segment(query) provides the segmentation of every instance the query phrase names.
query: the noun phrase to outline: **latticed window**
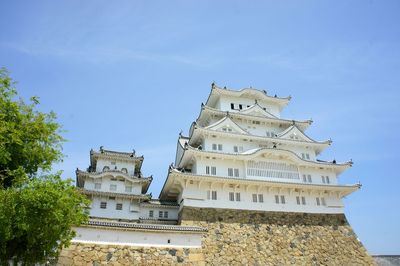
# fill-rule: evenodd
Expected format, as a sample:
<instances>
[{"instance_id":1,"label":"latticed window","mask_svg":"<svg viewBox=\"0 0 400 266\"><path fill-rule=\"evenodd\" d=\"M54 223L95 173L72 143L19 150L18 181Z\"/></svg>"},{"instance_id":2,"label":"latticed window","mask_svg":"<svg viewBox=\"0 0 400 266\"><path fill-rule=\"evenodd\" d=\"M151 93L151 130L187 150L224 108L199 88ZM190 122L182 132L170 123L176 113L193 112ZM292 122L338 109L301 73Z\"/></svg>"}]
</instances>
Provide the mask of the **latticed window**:
<instances>
[{"instance_id":1,"label":"latticed window","mask_svg":"<svg viewBox=\"0 0 400 266\"><path fill-rule=\"evenodd\" d=\"M217 191L212 191L212 200L217 200Z\"/></svg>"},{"instance_id":2,"label":"latticed window","mask_svg":"<svg viewBox=\"0 0 400 266\"><path fill-rule=\"evenodd\" d=\"M247 176L252 176L267 177L276 178L295 179L299 179L299 175L297 166L292 164L288 164L280 162L262 161L248 161Z\"/></svg>"},{"instance_id":3,"label":"latticed window","mask_svg":"<svg viewBox=\"0 0 400 266\"><path fill-rule=\"evenodd\" d=\"M164 218L168 218L168 211L165 211L164 214Z\"/></svg>"},{"instance_id":4,"label":"latticed window","mask_svg":"<svg viewBox=\"0 0 400 266\"><path fill-rule=\"evenodd\" d=\"M123 206L123 204L121 203L117 203L116 206L116 210L122 210Z\"/></svg>"},{"instance_id":5,"label":"latticed window","mask_svg":"<svg viewBox=\"0 0 400 266\"><path fill-rule=\"evenodd\" d=\"M212 166L211 169L211 175L216 175L216 167Z\"/></svg>"},{"instance_id":6,"label":"latticed window","mask_svg":"<svg viewBox=\"0 0 400 266\"><path fill-rule=\"evenodd\" d=\"M236 201L240 201L240 193L237 192L236 195Z\"/></svg>"},{"instance_id":7,"label":"latticed window","mask_svg":"<svg viewBox=\"0 0 400 266\"><path fill-rule=\"evenodd\" d=\"M258 200L261 204L262 203L264 202L263 198L263 194L258 194Z\"/></svg>"},{"instance_id":8,"label":"latticed window","mask_svg":"<svg viewBox=\"0 0 400 266\"><path fill-rule=\"evenodd\" d=\"M253 202L257 202L257 194L252 194L252 198Z\"/></svg>"},{"instance_id":9,"label":"latticed window","mask_svg":"<svg viewBox=\"0 0 400 266\"><path fill-rule=\"evenodd\" d=\"M228 176L233 177L233 169L232 168L228 168Z\"/></svg>"},{"instance_id":10,"label":"latticed window","mask_svg":"<svg viewBox=\"0 0 400 266\"><path fill-rule=\"evenodd\" d=\"M229 199L230 201L234 201L234 192L229 192Z\"/></svg>"},{"instance_id":11,"label":"latticed window","mask_svg":"<svg viewBox=\"0 0 400 266\"><path fill-rule=\"evenodd\" d=\"M217 191L212 191L208 190L207 193L207 198L208 200L212 199L213 200L217 200Z\"/></svg>"},{"instance_id":12,"label":"latticed window","mask_svg":"<svg viewBox=\"0 0 400 266\"><path fill-rule=\"evenodd\" d=\"M107 202L100 202L100 208L102 209L106 209L107 207Z\"/></svg>"},{"instance_id":13,"label":"latticed window","mask_svg":"<svg viewBox=\"0 0 400 266\"><path fill-rule=\"evenodd\" d=\"M149 212L149 217L152 218L154 217L154 212L155 211L151 210Z\"/></svg>"}]
</instances>

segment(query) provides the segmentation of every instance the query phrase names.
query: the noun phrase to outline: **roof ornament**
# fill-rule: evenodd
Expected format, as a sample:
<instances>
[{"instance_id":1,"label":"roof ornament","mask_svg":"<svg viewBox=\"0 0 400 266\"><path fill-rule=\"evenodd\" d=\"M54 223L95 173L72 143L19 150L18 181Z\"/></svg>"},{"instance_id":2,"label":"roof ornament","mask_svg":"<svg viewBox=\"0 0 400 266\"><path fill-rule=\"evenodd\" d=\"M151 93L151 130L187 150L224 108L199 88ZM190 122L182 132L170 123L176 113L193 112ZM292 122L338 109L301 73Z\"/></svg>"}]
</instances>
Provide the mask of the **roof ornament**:
<instances>
[{"instance_id":1,"label":"roof ornament","mask_svg":"<svg viewBox=\"0 0 400 266\"><path fill-rule=\"evenodd\" d=\"M215 85L215 81L213 81L211 85L212 89L214 89L216 84Z\"/></svg>"},{"instance_id":2,"label":"roof ornament","mask_svg":"<svg viewBox=\"0 0 400 266\"><path fill-rule=\"evenodd\" d=\"M103 146L100 146L100 152L103 153L104 151Z\"/></svg>"},{"instance_id":3,"label":"roof ornament","mask_svg":"<svg viewBox=\"0 0 400 266\"><path fill-rule=\"evenodd\" d=\"M275 94L274 97L277 98L277 94Z\"/></svg>"},{"instance_id":4,"label":"roof ornament","mask_svg":"<svg viewBox=\"0 0 400 266\"><path fill-rule=\"evenodd\" d=\"M292 125L295 125L296 121L295 123L295 120L292 120Z\"/></svg>"},{"instance_id":5,"label":"roof ornament","mask_svg":"<svg viewBox=\"0 0 400 266\"><path fill-rule=\"evenodd\" d=\"M226 85L225 87L224 85L224 89L227 89Z\"/></svg>"},{"instance_id":6,"label":"roof ornament","mask_svg":"<svg viewBox=\"0 0 400 266\"><path fill-rule=\"evenodd\" d=\"M258 102L256 98L255 100L255 104L258 104Z\"/></svg>"},{"instance_id":7,"label":"roof ornament","mask_svg":"<svg viewBox=\"0 0 400 266\"><path fill-rule=\"evenodd\" d=\"M275 148L276 150L277 147L276 143L273 143L273 148Z\"/></svg>"},{"instance_id":8,"label":"roof ornament","mask_svg":"<svg viewBox=\"0 0 400 266\"><path fill-rule=\"evenodd\" d=\"M267 91L265 90L263 90L263 92L266 96L267 95Z\"/></svg>"},{"instance_id":9,"label":"roof ornament","mask_svg":"<svg viewBox=\"0 0 400 266\"><path fill-rule=\"evenodd\" d=\"M202 107L204 107L204 103L202 101L201 106Z\"/></svg>"},{"instance_id":10,"label":"roof ornament","mask_svg":"<svg viewBox=\"0 0 400 266\"><path fill-rule=\"evenodd\" d=\"M227 118L228 117L230 117L230 114L228 110L226 113Z\"/></svg>"},{"instance_id":11,"label":"roof ornament","mask_svg":"<svg viewBox=\"0 0 400 266\"><path fill-rule=\"evenodd\" d=\"M332 162L334 164L336 164L336 160L334 158Z\"/></svg>"},{"instance_id":12,"label":"roof ornament","mask_svg":"<svg viewBox=\"0 0 400 266\"><path fill-rule=\"evenodd\" d=\"M181 137L183 133L183 130L180 130L179 136Z\"/></svg>"},{"instance_id":13,"label":"roof ornament","mask_svg":"<svg viewBox=\"0 0 400 266\"><path fill-rule=\"evenodd\" d=\"M132 149L132 155L135 155L136 153L135 149Z\"/></svg>"}]
</instances>

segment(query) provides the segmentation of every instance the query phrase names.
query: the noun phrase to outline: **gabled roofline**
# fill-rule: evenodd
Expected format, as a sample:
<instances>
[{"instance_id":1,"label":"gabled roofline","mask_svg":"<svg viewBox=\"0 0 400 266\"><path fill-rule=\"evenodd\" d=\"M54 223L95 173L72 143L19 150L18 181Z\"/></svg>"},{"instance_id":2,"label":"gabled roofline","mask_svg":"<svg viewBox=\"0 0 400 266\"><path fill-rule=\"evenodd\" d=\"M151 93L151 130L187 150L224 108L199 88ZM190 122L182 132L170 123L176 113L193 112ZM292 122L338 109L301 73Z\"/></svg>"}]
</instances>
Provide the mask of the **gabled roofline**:
<instances>
[{"instance_id":1,"label":"gabled roofline","mask_svg":"<svg viewBox=\"0 0 400 266\"><path fill-rule=\"evenodd\" d=\"M146 193L153 179L152 175L148 177L143 177L131 176L125 173L120 171L112 170L104 172L90 172L79 170L77 167L76 172L76 183L77 187L83 187L82 179L83 177L96 178L100 178L108 176L118 177L122 177L129 181L144 184L142 188L142 193Z\"/></svg>"},{"instance_id":2,"label":"gabled roofline","mask_svg":"<svg viewBox=\"0 0 400 266\"><path fill-rule=\"evenodd\" d=\"M303 144L323 146L328 146L332 143L331 142L330 140L321 142L316 141L314 142L309 142L300 140L276 138L272 138L267 136L261 136L248 134L248 135L243 134L234 132L225 132L217 131L205 128L200 126L195 123L193 123L190 129L189 142L189 144L192 139L195 129L202 130L210 132L208 133L229 135L233 137L243 137L262 140L265 139L271 140L273 142L289 142Z\"/></svg>"},{"instance_id":3,"label":"gabled roofline","mask_svg":"<svg viewBox=\"0 0 400 266\"><path fill-rule=\"evenodd\" d=\"M298 125L303 125L301 126L305 129L313 123L312 119L302 121L285 119L279 118L265 117L247 114L246 114L239 112L231 112L229 113L231 117L237 117L244 118L242 117L250 118L256 120L268 120L269 122L273 122L287 124L292 124L294 123ZM224 111L219 110L209 106L205 105L202 102L200 112L196 120L197 121L199 121L202 115L203 111L207 112L216 113L220 114L222 116L226 114L226 112Z\"/></svg>"},{"instance_id":4,"label":"gabled roofline","mask_svg":"<svg viewBox=\"0 0 400 266\"><path fill-rule=\"evenodd\" d=\"M286 135L293 130L296 129L300 132L303 136L304 137L310 141L308 142L319 143L326 143L330 145L332 142L332 140L328 140L323 142L319 142L313 139L307 135L300 129L298 127L296 124L292 124L292 125L282 132L278 134L277 133L277 137L282 137Z\"/></svg>"},{"instance_id":5,"label":"gabled roofline","mask_svg":"<svg viewBox=\"0 0 400 266\"><path fill-rule=\"evenodd\" d=\"M228 89L225 86L224 88L218 87L215 83L211 83L211 91L206 102L206 106L208 104L211 97L213 93L221 93L230 94L235 96L240 97L246 94L250 94L253 93L257 95L262 99L264 100L271 101L275 102L283 107L287 105L291 99L291 96L285 97L278 97L275 95L274 97L267 95L267 93L265 90L261 91L256 89L250 88L244 88L240 90L236 90Z\"/></svg>"},{"instance_id":6,"label":"gabled roofline","mask_svg":"<svg viewBox=\"0 0 400 266\"><path fill-rule=\"evenodd\" d=\"M265 112L268 116L266 117L271 116L271 118L279 119L277 118L279 117L277 117L271 113L265 110L264 109L263 107L259 105L257 100L256 99L255 104L254 104L247 108L240 110L239 113L246 114L245 112L247 112L255 108L259 108L262 112Z\"/></svg>"},{"instance_id":7,"label":"gabled roofline","mask_svg":"<svg viewBox=\"0 0 400 266\"><path fill-rule=\"evenodd\" d=\"M305 163L308 165L312 165L316 167L320 167L322 166L338 168L346 167L350 167L354 164L351 160L343 163L337 163L321 161L312 161L306 160L300 157L292 151L284 149L274 148L260 148L254 149L249 152L249 151L241 153L224 153L216 151L211 151L199 150L189 145L186 145L183 152L190 151L197 153L209 154L211 157L213 154L217 154L225 156L230 156L234 159L241 158L239 157L251 159L256 157L264 153L271 152L271 151L285 153L291 157L299 162ZM175 166L180 167L180 164ZM181 163L182 159L181 160L179 163ZM182 157L184 157L184 153Z\"/></svg>"},{"instance_id":8,"label":"gabled roofline","mask_svg":"<svg viewBox=\"0 0 400 266\"><path fill-rule=\"evenodd\" d=\"M237 127L243 132L247 135L249 134L248 132L235 122L230 118L230 114L231 113L227 112L225 117L216 122L215 123L205 127L203 128L212 130L211 128L215 127L223 123L228 120L230 122L235 126Z\"/></svg>"},{"instance_id":9,"label":"gabled roofline","mask_svg":"<svg viewBox=\"0 0 400 266\"><path fill-rule=\"evenodd\" d=\"M181 176L184 177L193 178L205 181L211 181L215 180L228 181L232 183L249 184L260 183L271 186L276 187L292 187L304 189L312 189L336 191L340 191L347 190L342 196L343 197L361 188L362 185L360 183L351 185L331 185L310 183L292 182L279 181L265 180L236 178L219 176L203 175L199 175L180 171L175 168L170 167L163 187L160 193L159 198L161 198L164 193L168 182L172 177L170 176L177 177Z\"/></svg>"},{"instance_id":10,"label":"gabled roofline","mask_svg":"<svg viewBox=\"0 0 400 266\"><path fill-rule=\"evenodd\" d=\"M90 151L90 166L92 167L96 167L96 163L99 158L106 159L122 161L127 162L138 162L137 165L138 169L140 169L142 165L144 158L143 156L136 156L136 153L134 148L132 152L121 152L103 149L103 146L100 146L99 151L96 151L92 149Z\"/></svg>"}]
</instances>

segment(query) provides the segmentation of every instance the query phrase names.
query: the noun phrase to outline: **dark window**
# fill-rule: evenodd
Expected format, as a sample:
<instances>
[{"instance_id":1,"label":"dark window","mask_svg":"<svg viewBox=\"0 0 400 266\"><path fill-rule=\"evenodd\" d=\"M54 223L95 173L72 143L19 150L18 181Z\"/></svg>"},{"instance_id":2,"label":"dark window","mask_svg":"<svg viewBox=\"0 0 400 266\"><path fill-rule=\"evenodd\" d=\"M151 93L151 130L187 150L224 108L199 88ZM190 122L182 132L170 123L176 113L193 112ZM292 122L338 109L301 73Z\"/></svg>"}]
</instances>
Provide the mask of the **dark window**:
<instances>
[{"instance_id":1,"label":"dark window","mask_svg":"<svg viewBox=\"0 0 400 266\"><path fill-rule=\"evenodd\" d=\"M239 109L242 110L242 104L239 104Z\"/></svg>"},{"instance_id":2,"label":"dark window","mask_svg":"<svg viewBox=\"0 0 400 266\"><path fill-rule=\"evenodd\" d=\"M121 203L117 203L116 206L116 210L122 210L123 204Z\"/></svg>"},{"instance_id":3,"label":"dark window","mask_svg":"<svg viewBox=\"0 0 400 266\"><path fill-rule=\"evenodd\" d=\"M107 202L101 202L100 204L100 208L105 209L106 209L107 205Z\"/></svg>"},{"instance_id":4,"label":"dark window","mask_svg":"<svg viewBox=\"0 0 400 266\"><path fill-rule=\"evenodd\" d=\"M232 110L236 108L234 108L234 103L231 103L231 108Z\"/></svg>"}]
</instances>

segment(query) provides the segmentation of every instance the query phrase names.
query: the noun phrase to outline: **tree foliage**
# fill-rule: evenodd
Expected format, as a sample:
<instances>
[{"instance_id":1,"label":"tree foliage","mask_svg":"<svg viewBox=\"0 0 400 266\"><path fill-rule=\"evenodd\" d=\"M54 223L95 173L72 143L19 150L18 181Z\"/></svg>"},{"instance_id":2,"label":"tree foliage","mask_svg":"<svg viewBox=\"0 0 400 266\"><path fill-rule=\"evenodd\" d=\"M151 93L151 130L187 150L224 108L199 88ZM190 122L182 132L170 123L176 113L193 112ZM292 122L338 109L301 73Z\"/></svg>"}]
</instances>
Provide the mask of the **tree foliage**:
<instances>
[{"instance_id":1,"label":"tree foliage","mask_svg":"<svg viewBox=\"0 0 400 266\"><path fill-rule=\"evenodd\" d=\"M89 202L72 184L72 180L61 180L60 173L54 174L39 175L51 170L52 163L62 160L62 144L64 140L60 135L61 127L55 120L55 113L43 113L36 110L39 100L33 96L29 104L20 99L16 99L17 95L14 83L5 69L0 69L0 263L5 264L10 260L28 265L44 262L56 258L62 248L68 244L75 234L71 228L87 221L88 217L86 212Z\"/></svg>"},{"instance_id":2,"label":"tree foliage","mask_svg":"<svg viewBox=\"0 0 400 266\"><path fill-rule=\"evenodd\" d=\"M14 100L17 95L13 80L8 75L8 73L4 68L0 70L0 186L6 188L11 186L21 178L21 173L25 173L30 179L37 173L39 169L45 171L50 170L53 162L62 161L61 145L64 140L60 134L61 127L55 120L56 116L54 112L46 113L39 112L34 108L39 104L38 97L31 97L31 102L27 105L22 99Z\"/></svg>"}]
</instances>

